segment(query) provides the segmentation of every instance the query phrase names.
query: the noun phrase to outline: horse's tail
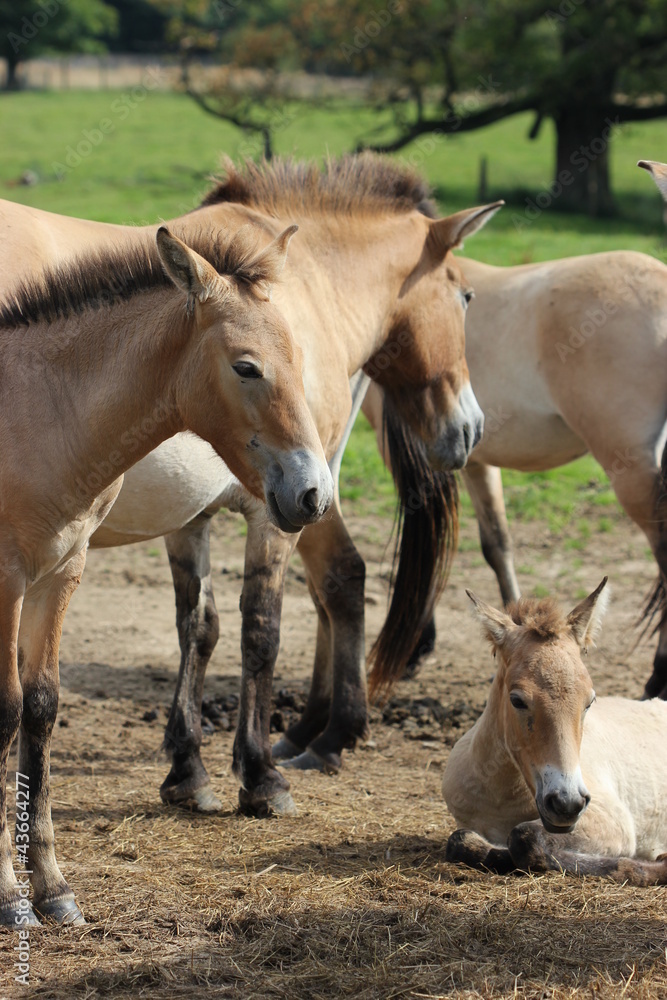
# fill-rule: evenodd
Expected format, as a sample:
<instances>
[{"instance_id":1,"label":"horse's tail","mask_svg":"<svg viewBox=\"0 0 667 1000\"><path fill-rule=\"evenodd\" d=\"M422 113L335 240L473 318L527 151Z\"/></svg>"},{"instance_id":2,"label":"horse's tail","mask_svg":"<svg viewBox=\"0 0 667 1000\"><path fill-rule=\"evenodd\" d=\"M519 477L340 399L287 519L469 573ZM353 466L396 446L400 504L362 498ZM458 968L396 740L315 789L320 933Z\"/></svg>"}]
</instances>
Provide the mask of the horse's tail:
<instances>
[{"instance_id":1,"label":"horse's tail","mask_svg":"<svg viewBox=\"0 0 667 1000\"><path fill-rule=\"evenodd\" d=\"M667 590L662 572L648 595L637 623L640 630L638 641L661 630L667 621ZM654 516L661 532L665 537L661 543L667 550L667 441L662 454L654 511Z\"/></svg>"},{"instance_id":2,"label":"horse's tail","mask_svg":"<svg viewBox=\"0 0 667 1000\"><path fill-rule=\"evenodd\" d=\"M445 585L451 558L456 550L458 535L458 492L456 479L452 473L434 473L427 459L423 443L402 421L385 395L383 422L392 473L398 491L397 536L394 555L393 594L385 623L369 654L369 685L371 697L386 696L394 683L403 676L407 663Z\"/></svg>"}]
</instances>

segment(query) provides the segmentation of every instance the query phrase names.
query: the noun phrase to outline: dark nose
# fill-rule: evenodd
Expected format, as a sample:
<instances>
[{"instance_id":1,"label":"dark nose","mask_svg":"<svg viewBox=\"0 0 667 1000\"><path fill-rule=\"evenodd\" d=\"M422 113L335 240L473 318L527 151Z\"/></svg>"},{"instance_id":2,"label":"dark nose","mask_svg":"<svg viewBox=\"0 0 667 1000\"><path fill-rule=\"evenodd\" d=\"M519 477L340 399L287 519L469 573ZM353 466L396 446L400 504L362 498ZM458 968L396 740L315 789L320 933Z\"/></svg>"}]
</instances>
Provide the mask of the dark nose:
<instances>
[{"instance_id":1,"label":"dark nose","mask_svg":"<svg viewBox=\"0 0 667 1000\"><path fill-rule=\"evenodd\" d=\"M298 503L300 511L308 517L313 517L318 513L320 501L319 493L317 488L313 487L303 492L298 498Z\"/></svg>"},{"instance_id":2,"label":"dark nose","mask_svg":"<svg viewBox=\"0 0 667 1000\"><path fill-rule=\"evenodd\" d=\"M590 802L590 794L569 796L559 792L555 791L546 795L544 801L545 808L552 816L561 818L565 820L574 820L580 815Z\"/></svg>"}]
</instances>

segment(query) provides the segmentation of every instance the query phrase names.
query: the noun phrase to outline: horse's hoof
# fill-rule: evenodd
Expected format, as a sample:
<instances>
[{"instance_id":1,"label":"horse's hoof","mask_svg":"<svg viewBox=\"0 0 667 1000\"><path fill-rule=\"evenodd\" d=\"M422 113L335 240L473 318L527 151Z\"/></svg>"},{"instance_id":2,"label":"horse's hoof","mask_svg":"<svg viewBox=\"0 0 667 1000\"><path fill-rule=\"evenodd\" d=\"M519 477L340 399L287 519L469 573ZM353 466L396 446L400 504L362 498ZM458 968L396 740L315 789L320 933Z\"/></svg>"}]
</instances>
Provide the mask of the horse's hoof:
<instances>
[{"instance_id":1,"label":"horse's hoof","mask_svg":"<svg viewBox=\"0 0 667 1000\"><path fill-rule=\"evenodd\" d=\"M339 758L332 754L329 758L325 758L311 749L308 749L297 756L283 762L283 767L301 770L316 770L329 775L339 774L340 768Z\"/></svg>"},{"instance_id":2,"label":"horse's hoof","mask_svg":"<svg viewBox=\"0 0 667 1000\"><path fill-rule=\"evenodd\" d=\"M282 736L272 748L272 758L274 762L289 760L302 754L303 748L296 745L285 736Z\"/></svg>"},{"instance_id":3,"label":"horse's hoof","mask_svg":"<svg viewBox=\"0 0 667 1000\"><path fill-rule=\"evenodd\" d=\"M281 790L268 797L260 794L250 792L243 788L239 788L239 813L257 818L266 818L272 816L293 816L299 814L292 796L288 790Z\"/></svg>"},{"instance_id":4,"label":"horse's hoof","mask_svg":"<svg viewBox=\"0 0 667 1000\"><path fill-rule=\"evenodd\" d=\"M210 781L195 789L191 788L187 782L176 785L168 785L164 782L160 789L160 793L163 803L191 811L206 813L215 813L222 810L222 803L213 791Z\"/></svg>"},{"instance_id":5,"label":"horse's hoof","mask_svg":"<svg viewBox=\"0 0 667 1000\"><path fill-rule=\"evenodd\" d=\"M483 861L488 853L489 845L484 839L473 831L465 829L457 829L450 836L447 842L445 858L448 863L461 863L473 867L479 866Z\"/></svg>"},{"instance_id":6,"label":"horse's hoof","mask_svg":"<svg viewBox=\"0 0 667 1000\"><path fill-rule=\"evenodd\" d=\"M86 924L85 918L76 903L73 894L70 893L66 895L34 904L36 913L45 920L52 921L62 925L73 925L80 926Z\"/></svg>"},{"instance_id":7,"label":"horse's hoof","mask_svg":"<svg viewBox=\"0 0 667 1000\"><path fill-rule=\"evenodd\" d=\"M34 911L31 903L27 900L14 901L4 906L0 907L0 926L6 926L15 930L19 930L31 926L40 926L40 922Z\"/></svg>"}]
</instances>

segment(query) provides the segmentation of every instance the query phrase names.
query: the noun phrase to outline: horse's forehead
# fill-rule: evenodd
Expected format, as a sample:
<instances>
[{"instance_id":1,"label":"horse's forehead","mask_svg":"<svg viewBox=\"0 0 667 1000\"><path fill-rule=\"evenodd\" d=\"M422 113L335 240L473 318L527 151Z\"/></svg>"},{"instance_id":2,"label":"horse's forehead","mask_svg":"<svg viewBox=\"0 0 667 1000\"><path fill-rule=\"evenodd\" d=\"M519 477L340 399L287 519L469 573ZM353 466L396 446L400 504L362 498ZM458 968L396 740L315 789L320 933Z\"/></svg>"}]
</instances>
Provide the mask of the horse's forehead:
<instances>
[{"instance_id":1,"label":"horse's forehead","mask_svg":"<svg viewBox=\"0 0 667 1000\"><path fill-rule=\"evenodd\" d=\"M508 672L508 680L510 684L527 684L535 687L536 693L540 691L560 698L565 692L579 689L591 684L589 674L581 658L579 648L572 636L565 636L555 639L542 639L523 636L510 662Z\"/></svg>"},{"instance_id":2,"label":"horse's forehead","mask_svg":"<svg viewBox=\"0 0 667 1000\"><path fill-rule=\"evenodd\" d=\"M221 304L214 303L211 322L224 328L226 346L233 350L254 348L263 351L267 351L289 362L293 361L300 353L287 322L275 305L269 301L258 298L251 289L239 288L236 293Z\"/></svg>"}]
</instances>

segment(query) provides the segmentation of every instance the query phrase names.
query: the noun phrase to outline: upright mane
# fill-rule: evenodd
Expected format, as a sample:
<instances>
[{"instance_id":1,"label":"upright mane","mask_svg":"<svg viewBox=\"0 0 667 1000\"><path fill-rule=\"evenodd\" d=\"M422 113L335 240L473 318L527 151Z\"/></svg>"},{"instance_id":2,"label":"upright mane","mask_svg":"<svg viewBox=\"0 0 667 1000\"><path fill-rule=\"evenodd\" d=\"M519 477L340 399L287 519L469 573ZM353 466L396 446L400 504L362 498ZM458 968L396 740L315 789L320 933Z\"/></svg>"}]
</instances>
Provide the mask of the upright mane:
<instances>
[{"instance_id":1,"label":"upright mane","mask_svg":"<svg viewBox=\"0 0 667 1000\"><path fill-rule=\"evenodd\" d=\"M116 247L85 254L64 265L46 270L42 276L22 281L0 306L0 328L14 329L40 321L51 323L80 313L87 309L98 309L132 297L141 292L161 287L173 287L161 264L154 238L145 237L145 242L131 247ZM217 271L245 283L253 283L267 278L260 264L254 263L258 252L257 231L250 224L238 230L231 239L224 231L202 231L184 236L174 230L194 250L208 261Z\"/></svg>"},{"instance_id":2,"label":"upright mane","mask_svg":"<svg viewBox=\"0 0 667 1000\"><path fill-rule=\"evenodd\" d=\"M349 214L379 214L385 212L403 213L416 210L433 219L438 215L429 186L419 174L387 158L368 153L329 158L321 167L315 162L296 161L289 158L278 158L258 163L246 160L240 168L227 158L223 164L224 176L203 200L201 207L227 202L234 202L273 213L288 211L310 216L316 213Z\"/></svg>"},{"instance_id":3,"label":"upright mane","mask_svg":"<svg viewBox=\"0 0 667 1000\"><path fill-rule=\"evenodd\" d=\"M541 639L553 639L562 636L569 628L565 614L555 600L549 597L537 599L523 597L507 606L506 611L514 623L525 628L535 637Z\"/></svg>"}]
</instances>

